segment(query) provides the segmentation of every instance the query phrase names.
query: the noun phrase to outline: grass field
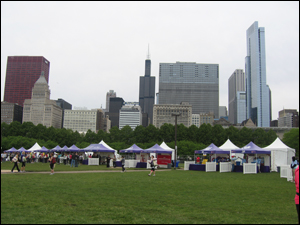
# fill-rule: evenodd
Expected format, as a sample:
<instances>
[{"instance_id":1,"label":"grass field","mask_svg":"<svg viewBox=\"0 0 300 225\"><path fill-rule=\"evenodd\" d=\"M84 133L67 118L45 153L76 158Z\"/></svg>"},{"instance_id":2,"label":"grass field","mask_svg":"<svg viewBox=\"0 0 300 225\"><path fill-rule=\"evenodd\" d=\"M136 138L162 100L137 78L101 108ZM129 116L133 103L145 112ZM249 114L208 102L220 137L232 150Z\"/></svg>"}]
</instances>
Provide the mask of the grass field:
<instances>
[{"instance_id":1,"label":"grass field","mask_svg":"<svg viewBox=\"0 0 300 225\"><path fill-rule=\"evenodd\" d=\"M157 171L156 176L147 176L150 170L123 173L119 172L113 173L58 173L50 175L49 164L36 163L26 165L26 171L48 171L49 173L42 174L32 173L1 174L1 223L18 223L22 224L41 223L123 223L127 224L146 223L189 223L193 224L210 223L233 224L260 223L267 224L294 224L298 222L294 201L295 187L294 183L288 182L277 173L266 173L256 174L228 173L175 170ZM73 170L106 169L105 166L82 166L75 168L63 165L57 165L54 171ZM12 169L12 164L6 162L1 164L1 169Z\"/></svg>"}]
</instances>

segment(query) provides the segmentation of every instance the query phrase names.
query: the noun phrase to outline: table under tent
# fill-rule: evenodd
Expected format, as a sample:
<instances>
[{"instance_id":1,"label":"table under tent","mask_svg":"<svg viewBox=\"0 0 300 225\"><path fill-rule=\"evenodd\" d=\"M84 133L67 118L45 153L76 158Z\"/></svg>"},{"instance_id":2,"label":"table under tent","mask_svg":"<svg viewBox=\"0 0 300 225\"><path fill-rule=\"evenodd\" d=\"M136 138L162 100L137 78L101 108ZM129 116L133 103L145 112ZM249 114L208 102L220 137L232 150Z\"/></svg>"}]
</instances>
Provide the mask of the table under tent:
<instances>
[{"instance_id":1,"label":"table under tent","mask_svg":"<svg viewBox=\"0 0 300 225\"><path fill-rule=\"evenodd\" d=\"M231 162L226 160L229 160L230 152L229 150L227 151L219 148L215 145L213 143L209 145L209 146L202 150L195 150L194 154L210 154L209 160L208 161L204 160L203 159L202 164L192 164L192 162L189 166L189 170L197 170L209 172L215 171L226 172L230 172L231 170ZM222 161L219 159L224 159L224 161L220 162Z\"/></svg>"},{"instance_id":2,"label":"table under tent","mask_svg":"<svg viewBox=\"0 0 300 225\"><path fill-rule=\"evenodd\" d=\"M147 160L151 158L150 157L149 154L143 152L144 150L135 144L133 144L133 145L126 149L120 150L119 153L126 153L127 155L127 160L125 157L125 167L128 168L146 168L147 166ZM128 159L129 154L131 155L130 159Z\"/></svg>"},{"instance_id":3,"label":"table under tent","mask_svg":"<svg viewBox=\"0 0 300 225\"><path fill-rule=\"evenodd\" d=\"M121 160L121 158L119 154L118 155L118 151L112 148L102 140L100 140L102 141L98 143L101 144L108 148L108 149L116 151L114 152L114 156L115 156L117 160ZM104 161L103 160L105 161L105 159L109 154L111 157L110 153L108 153L102 152L101 155L101 157L104 159L100 161Z\"/></svg>"},{"instance_id":4,"label":"table under tent","mask_svg":"<svg viewBox=\"0 0 300 225\"><path fill-rule=\"evenodd\" d=\"M290 166L290 165L292 162L292 157L295 156L295 149L291 148L286 145L277 137L275 141L268 146L264 148L263 149L271 151L271 171L278 171L278 167L285 166Z\"/></svg>"},{"instance_id":5,"label":"table under tent","mask_svg":"<svg viewBox=\"0 0 300 225\"><path fill-rule=\"evenodd\" d=\"M271 152L270 150L266 150L257 146L252 141L242 148L238 149L234 149L230 151L233 153L239 153L246 154L246 163L243 163L243 166L236 166L236 172L242 172L245 174L253 173L257 173L258 171L258 166L255 160L259 157L257 156L258 154L261 160L261 164L260 168L261 172L270 172L271 161L271 157L270 156Z\"/></svg>"},{"instance_id":6,"label":"table under tent","mask_svg":"<svg viewBox=\"0 0 300 225\"><path fill-rule=\"evenodd\" d=\"M90 145L82 150L83 151L87 152L91 152L99 154L101 157L101 162L102 162L107 158L103 156L111 156L110 165L111 167L113 163L111 162L113 161L112 158L115 157L115 150L111 149L110 149L102 144L90 144ZM85 164L87 160L87 163L89 165L99 165L99 158L89 158L85 161L84 159L84 164Z\"/></svg>"},{"instance_id":7,"label":"table under tent","mask_svg":"<svg viewBox=\"0 0 300 225\"><path fill-rule=\"evenodd\" d=\"M218 147L221 149L227 151L231 151L231 150L235 149L239 149L239 147L233 144L230 140L231 139L227 139L227 141L222 145ZM242 165L242 159L244 155L240 153L232 153L230 152L230 158L231 160L232 156L234 156L238 159L236 161L237 165Z\"/></svg>"}]
</instances>

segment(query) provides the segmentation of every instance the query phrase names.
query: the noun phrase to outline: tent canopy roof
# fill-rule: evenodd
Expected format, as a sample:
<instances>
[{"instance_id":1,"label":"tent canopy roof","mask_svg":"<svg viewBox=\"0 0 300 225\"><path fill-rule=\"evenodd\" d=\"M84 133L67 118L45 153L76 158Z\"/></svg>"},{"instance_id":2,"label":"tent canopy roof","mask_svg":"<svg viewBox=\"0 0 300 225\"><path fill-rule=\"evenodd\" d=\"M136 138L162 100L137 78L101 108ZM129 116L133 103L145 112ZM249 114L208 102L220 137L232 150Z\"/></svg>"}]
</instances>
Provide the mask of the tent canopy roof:
<instances>
[{"instance_id":1,"label":"tent canopy roof","mask_svg":"<svg viewBox=\"0 0 300 225\"><path fill-rule=\"evenodd\" d=\"M107 148L107 147L102 144L90 144L89 146L83 149L84 151L99 152L110 152L115 153L115 150Z\"/></svg>"},{"instance_id":2,"label":"tent canopy roof","mask_svg":"<svg viewBox=\"0 0 300 225\"><path fill-rule=\"evenodd\" d=\"M295 149L293 149L283 143L279 138L278 136L273 143L272 143L268 146L263 149L268 150L282 149L286 149L286 150L288 149L293 151L294 153L295 151Z\"/></svg>"},{"instance_id":3,"label":"tent canopy roof","mask_svg":"<svg viewBox=\"0 0 300 225\"><path fill-rule=\"evenodd\" d=\"M41 149L41 147L37 142L29 149L27 150L29 151L33 151L39 149Z\"/></svg>"},{"instance_id":4,"label":"tent canopy roof","mask_svg":"<svg viewBox=\"0 0 300 225\"><path fill-rule=\"evenodd\" d=\"M160 146L161 147L166 150L168 150L175 151L175 150L171 148L164 142L162 142Z\"/></svg>"},{"instance_id":5,"label":"tent canopy roof","mask_svg":"<svg viewBox=\"0 0 300 225\"><path fill-rule=\"evenodd\" d=\"M146 149L141 152L146 153L161 153L172 154L172 150L167 150L163 148L157 144L156 144L150 148Z\"/></svg>"},{"instance_id":6,"label":"tent canopy roof","mask_svg":"<svg viewBox=\"0 0 300 225\"><path fill-rule=\"evenodd\" d=\"M224 144L219 147L219 148L223 150L227 150L238 149L239 147L233 144L230 140L231 139L227 139L227 140Z\"/></svg>"},{"instance_id":7,"label":"tent canopy roof","mask_svg":"<svg viewBox=\"0 0 300 225\"><path fill-rule=\"evenodd\" d=\"M219 148L215 145L212 142L209 146L202 150L195 150L195 154L230 154L230 151L223 150Z\"/></svg>"},{"instance_id":8,"label":"tent canopy roof","mask_svg":"<svg viewBox=\"0 0 300 225\"><path fill-rule=\"evenodd\" d=\"M230 152L234 153L238 153L255 154L271 154L271 151L270 150L266 150L262 148L261 148L256 145L251 141L251 142L247 144L247 145L242 148L238 149L234 149Z\"/></svg>"},{"instance_id":9,"label":"tent canopy roof","mask_svg":"<svg viewBox=\"0 0 300 225\"><path fill-rule=\"evenodd\" d=\"M135 144L132 145L132 146L126 149L121 150L118 152L123 153L139 153L144 150Z\"/></svg>"}]
</instances>

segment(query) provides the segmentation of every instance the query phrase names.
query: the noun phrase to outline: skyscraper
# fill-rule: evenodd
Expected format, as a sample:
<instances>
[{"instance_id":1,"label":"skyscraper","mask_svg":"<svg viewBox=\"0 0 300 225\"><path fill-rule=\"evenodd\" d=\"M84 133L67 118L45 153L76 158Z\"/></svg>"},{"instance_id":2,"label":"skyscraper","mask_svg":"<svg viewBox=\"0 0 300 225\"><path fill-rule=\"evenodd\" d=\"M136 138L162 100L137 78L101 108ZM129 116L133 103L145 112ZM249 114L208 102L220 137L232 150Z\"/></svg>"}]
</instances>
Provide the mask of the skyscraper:
<instances>
[{"instance_id":1,"label":"skyscraper","mask_svg":"<svg viewBox=\"0 0 300 225\"><path fill-rule=\"evenodd\" d=\"M219 64L203 64L192 62L177 62L175 63L160 63L159 72L159 104L179 104L182 102L189 102L192 106L192 114L207 113L213 113L215 118L219 118Z\"/></svg>"},{"instance_id":2,"label":"skyscraper","mask_svg":"<svg viewBox=\"0 0 300 225\"><path fill-rule=\"evenodd\" d=\"M24 103L23 112L23 122L31 122L35 125L41 124L47 127L61 128L62 120L62 108L56 104L56 101L50 99L50 90L47 82L42 71L40 78L36 81L32 90L32 95L31 99L25 99Z\"/></svg>"},{"instance_id":3,"label":"skyscraper","mask_svg":"<svg viewBox=\"0 0 300 225\"><path fill-rule=\"evenodd\" d=\"M4 97L4 101L12 103L17 103L22 106L23 106L25 99L31 99L32 89L35 83L39 78L43 70L44 72L44 76L48 84L49 78L50 62L42 56L8 56L7 62L6 75Z\"/></svg>"},{"instance_id":4,"label":"skyscraper","mask_svg":"<svg viewBox=\"0 0 300 225\"><path fill-rule=\"evenodd\" d=\"M106 107L105 112L109 112L109 108L110 98L118 97L116 96L116 92L113 91L115 90L109 90L109 92L107 92L106 97Z\"/></svg>"},{"instance_id":5,"label":"skyscraper","mask_svg":"<svg viewBox=\"0 0 300 225\"><path fill-rule=\"evenodd\" d=\"M245 59L246 90L246 96L247 118L251 118L257 127L269 127L271 119L271 112L270 91L269 87L266 82L266 66L265 43L265 31L264 27L258 27L258 23L256 20L247 30L246 34L247 38L247 55Z\"/></svg>"},{"instance_id":6,"label":"skyscraper","mask_svg":"<svg viewBox=\"0 0 300 225\"><path fill-rule=\"evenodd\" d=\"M241 123L245 120L246 120L246 110L245 79L245 74L243 70L241 69L236 69L233 73L228 80L228 94L229 116L229 120L232 124L236 124Z\"/></svg>"},{"instance_id":7,"label":"skyscraper","mask_svg":"<svg viewBox=\"0 0 300 225\"><path fill-rule=\"evenodd\" d=\"M139 98L139 104L141 107L143 113L147 113L148 117L148 120L150 120L150 123L153 124L153 109L155 94L155 77L151 76L151 62L149 52L146 60L145 61L145 76L140 76ZM143 121L143 125L145 126L149 125L144 123Z\"/></svg>"}]
</instances>

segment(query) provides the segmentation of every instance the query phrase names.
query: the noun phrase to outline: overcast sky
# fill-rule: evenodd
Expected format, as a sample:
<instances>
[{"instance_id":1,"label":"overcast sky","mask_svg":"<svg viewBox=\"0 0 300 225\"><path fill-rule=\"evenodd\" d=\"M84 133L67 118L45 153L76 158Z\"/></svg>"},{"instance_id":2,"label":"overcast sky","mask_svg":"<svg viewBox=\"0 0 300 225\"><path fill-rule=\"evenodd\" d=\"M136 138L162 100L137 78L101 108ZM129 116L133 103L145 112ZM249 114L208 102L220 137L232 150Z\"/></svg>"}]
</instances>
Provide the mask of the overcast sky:
<instances>
[{"instance_id":1,"label":"overcast sky","mask_svg":"<svg viewBox=\"0 0 300 225\"><path fill-rule=\"evenodd\" d=\"M111 2L1 2L1 100L3 102L7 59L8 56L44 56L50 63L49 85L51 93L50 98L54 100L61 98L73 105L73 107L106 108L106 94L109 90L113 90L126 101L139 101L139 77L144 76L145 64L149 44L150 48L151 70L151 75L156 77L156 94L159 89L159 63L191 62L219 64L219 105L228 107L228 80L236 68L245 70L246 42L246 30L257 20L259 27L265 27L267 83L272 91L272 119L278 119L278 110L287 109L299 109L299 2L213 2Z\"/></svg>"}]
</instances>

